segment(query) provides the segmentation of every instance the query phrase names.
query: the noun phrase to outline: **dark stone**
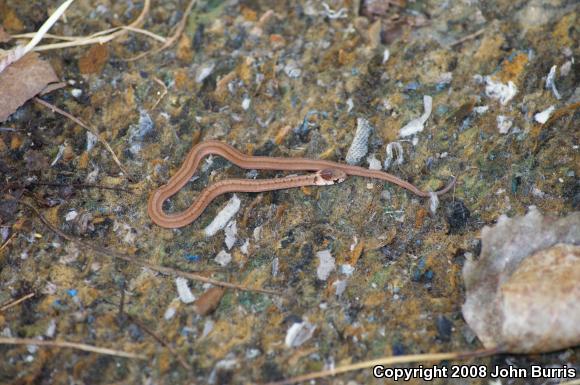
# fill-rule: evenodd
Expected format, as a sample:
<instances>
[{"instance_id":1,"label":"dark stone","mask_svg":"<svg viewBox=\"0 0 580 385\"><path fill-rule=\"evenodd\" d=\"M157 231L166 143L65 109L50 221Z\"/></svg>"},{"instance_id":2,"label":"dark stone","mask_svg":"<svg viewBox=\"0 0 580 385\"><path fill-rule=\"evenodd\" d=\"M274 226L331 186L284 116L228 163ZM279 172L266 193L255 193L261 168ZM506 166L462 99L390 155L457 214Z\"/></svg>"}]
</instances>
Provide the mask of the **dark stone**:
<instances>
[{"instance_id":1,"label":"dark stone","mask_svg":"<svg viewBox=\"0 0 580 385\"><path fill-rule=\"evenodd\" d=\"M470 212L462 200L457 199L452 202L446 206L446 217L451 233L456 233L465 227L468 222L470 216Z\"/></svg>"},{"instance_id":2,"label":"dark stone","mask_svg":"<svg viewBox=\"0 0 580 385\"><path fill-rule=\"evenodd\" d=\"M439 315L436 320L436 325L438 333L438 339L444 342L446 342L450 341L453 324L449 319L444 316L440 315Z\"/></svg>"}]
</instances>

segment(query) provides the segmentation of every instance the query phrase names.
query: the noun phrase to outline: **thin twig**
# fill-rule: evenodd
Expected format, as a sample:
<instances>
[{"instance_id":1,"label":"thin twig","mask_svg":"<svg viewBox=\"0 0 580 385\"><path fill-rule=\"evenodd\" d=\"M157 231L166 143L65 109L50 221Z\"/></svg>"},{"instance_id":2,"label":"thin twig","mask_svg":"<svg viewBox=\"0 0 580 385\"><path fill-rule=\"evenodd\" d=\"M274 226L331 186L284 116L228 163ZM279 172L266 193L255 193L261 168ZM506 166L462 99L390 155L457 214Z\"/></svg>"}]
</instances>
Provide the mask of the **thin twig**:
<instances>
[{"instance_id":1,"label":"thin twig","mask_svg":"<svg viewBox=\"0 0 580 385\"><path fill-rule=\"evenodd\" d=\"M89 189L94 188L99 189L110 190L128 193L133 193L132 190L120 187L112 186L108 186L96 184L82 183L63 183L41 182L31 182L30 185L40 186L61 187L65 187L84 188Z\"/></svg>"},{"instance_id":2,"label":"thin twig","mask_svg":"<svg viewBox=\"0 0 580 385\"><path fill-rule=\"evenodd\" d=\"M391 366L396 364L422 362L438 362L446 360L462 360L479 357L483 357L497 354L503 352L498 348L494 348L463 352L432 353L424 354L407 355L386 357L337 367L333 369L316 372L280 381L269 383L265 385L285 385L326 377L357 370L371 368L378 365L385 366Z\"/></svg>"},{"instance_id":3,"label":"thin twig","mask_svg":"<svg viewBox=\"0 0 580 385\"><path fill-rule=\"evenodd\" d=\"M449 48L453 47L457 45L461 44L466 41L477 37L485 32L485 28L483 28L475 32L465 36L448 45Z\"/></svg>"},{"instance_id":4,"label":"thin twig","mask_svg":"<svg viewBox=\"0 0 580 385\"><path fill-rule=\"evenodd\" d=\"M34 48L35 51L39 51L64 48L92 44L103 44L107 42L120 37L128 33L133 28L135 29L141 26L150 8L150 0L145 0L144 2L143 9L140 14L132 23L125 27L115 28L105 31L98 32L86 38L67 42L41 45Z\"/></svg>"},{"instance_id":5,"label":"thin twig","mask_svg":"<svg viewBox=\"0 0 580 385\"><path fill-rule=\"evenodd\" d=\"M71 42L79 42L93 40L100 36L106 36L121 29L125 29L129 31L137 33L142 34L162 43L166 42L166 38L144 29L131 26L121 26L97 32L93 34L86 36L66 36L50 34L45 34L43 39L51 39L64 41ZM33 37L36 33L24 33L22 34L12 35L12 38L29 38ZM48 45L44 46L39 46L37 50L44 50L48 49ZM99 43L102 41L94 41Z\"/></svg>"},{"instance_id":6,"label":"thin twig","mask_svg":"<svg viewBox=\"0 0 580 385\"><path fill-rule=\"evenodd\" d=\"M117 350L90 345L65 341L49 341L26 338L14 338L0 337L0 344L21 345L28 345L45 346L63 348L71 348L96 353L121 357L142 359L144 360L148 358L144 355L138 354Z\"/></svg>"},{"instance_id":7,"label":"thin twig","mask_svg":"<svg viewBox=\"0 0 580 385\"><path fill-rule=\"evenodd\" d=\"M9 302L1 306L0 307L0 314L11 307L15 306L20 303L34 296L36 294L33 292L30 293L20 298Z\"/></svg>"},{"instance_id":8,"label":"thin twig","mask_svg":"<svg viewBox=\"0 0 580 385\"><path fill-rule=\"evenodd\" d=\"M50 223L34 206L18 199L16 202L30 209L41 221L46 227L59 236L82 247L88 248L102 255L123 260L130 263L134 263L166 275L171 275L178 276L201 282L208 283L219 286L245 291L276 295L282 294L274 290L262 289L254 289L231 283L215 280L201 275L183 271L176 269L152 264L148 262L140 260L132 256L111 251L89 243L80 240L63 232Z\"/></svg>"},{"instance_id":9,"label":"thin twig","mask_svg":"<svg viewBox=\"0 0 580 385\"><path fill-rule=\"evenodd\" d=\"M102 138L96 130L77 118L65 111L35 96L34 101L41 105L50 109L54 112L58 113L68 118L93 134L105 147L111 154L114 161L124 174L130 179L130 175L126 169L123 166L111 147L110 146L107 141Z\"/></svg>"},{"instance_id":10,"label":"thin twig","mask_svg":"<svg viewBox=\"0 0 580 385\"><path fill-rule=\"evenodd\" d=\"M10 238L6 240L7 241L3 243L0 247L0 251L2 251L12 240L16 235L16 233L13 233L10 237Z\"/></svg>"},{"instance_id":11,"label":"thin twig","mask_svg":"<svg viewBox=\"0 0 580 385\"><path fill-rule=\"evenodd\" d=\"M151 109L152 110L154 110L162 99L168 92L167 86L165 85L163 81L162 81L158 78L154 76L153 75L153 80L160 85L163 89L162 93L161 94Z\"/></svg>"},{"instance_id":12,"label":"thin twig","mask_svg":"<svg viewBox=\"0 0 580 385\"><path fill-rule=\"evenodd\" d=\"M132 58L126 59L124 60L128 61L134 61L142 58L150 54L156 54L172 46L179 38L183 32L187 24L187 20L197 0L190 0L182 18L176 28L175 33L171 37L167 38L164 44L157 48L149 51L144 52Z\"/></svg>"},{"instance_id":13,"label":"thin twig","mask_svg":"<svg viewBox=\"0 0 580 385\"><path fill-rule=\"evenodd\" d=\"M158 342L169 350L172 355L174 355L178 362L187 370L192 370L192 367L186 361L173 347L154 332L146 326L139 320L135 317L127 313L125 313L131 321L148 334L152 337Z\"/></svg>"}]
</instances>

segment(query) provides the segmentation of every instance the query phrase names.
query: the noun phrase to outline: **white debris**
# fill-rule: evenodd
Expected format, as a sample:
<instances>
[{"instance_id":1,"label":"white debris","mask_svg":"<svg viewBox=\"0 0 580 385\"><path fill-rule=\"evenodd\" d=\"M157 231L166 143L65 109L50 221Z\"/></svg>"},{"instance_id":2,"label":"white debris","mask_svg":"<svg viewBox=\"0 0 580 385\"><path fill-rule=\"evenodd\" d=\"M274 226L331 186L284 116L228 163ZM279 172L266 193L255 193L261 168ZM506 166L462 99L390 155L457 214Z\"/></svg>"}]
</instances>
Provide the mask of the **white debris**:
<instances>
[{"instance_id":1,"label":"white debris","mask_svg":"<svg viewBox=\"0 0 580 385\"><path fill-rule=\"evenodd\" d=\"M335 289L335 295L339 297L343 294L347 286L347 281L345 280L336 280L332 285Z\"/></svg>"},{"instance_id":2,"label":"white debris","mask_svg":"<svg viewBox=\"0 0 580 385\"><path fill-rule=\"evenodd\" d=\"M167 308L165 312L164 313L164 319L167 321L171 320L175 315L177 311L177 307L179 306L179 299L174 299Z\"/></svg>"},{"instance_id":3,"label":"white debris","mask_svg":"<svg viewBox=\"0 0 580 385\"><path fill-rule=\"evenodd\" d=\"M430 212L433 214L435 214L437 209L439 205L439 200L437 195L433 192L429 192L430 198Z\"/></svg>"},{"instance_id":4,"label":"white debris","mask_svg":"<svg viewBox=\"0 0 580 385\"><path fill-rule=\"evenodd\" d=\"M385 170L388 170L393 160L393 149L395 149L397 154L397 158L394 163L394 165L401 165L404 161L403 153L403 149L401 143L397 142L390 142L386 147L386 158L384 162L384 166Z\"/></svg>"},{"instance_id":5,"label":"white debris","mask_svg":"<svg viewBox=\"0 0 580 385\"><path fill-rule=\"evenodd\" d=\"M348 98L346 102L347 106L347 112L350 113L354 107L354 103L352 99L353 98Z\"/></svg>"},{"instance_id":6,"label":"white debris","mask_svg":"<svg viewBox=\"0 0 580 385\"><path fill-rule=\"evenodd\" d=\"M228 250L231 250L237 239L237 225L235 220L231 220L226 226L224 230L225 236L225 243Z\"/></svg>"},{"instance_id":7,"label":"white debris","mask_svg":"<svg viewBox=\"0 0 580 385\"><path fill-rule=\"evenodd\" d=\"M537 122L542 124L546 123L555 109L555 108L554 104L543 111L535 114L534 118Z\"/></svg>"},{"instance_id":8,"label":"white debris","mask_svg":"<svg viewBox=\"0 0 580 385\"><path fill-rule=\"evenodd\" d=\"M428 119L431 114L432 110L432 97L428 95L424 95L423 99L424 103L424 112L422 116L418 118L412 120L403 127L400 131L399 136L404 137L410 136L416 134L424 129L424 124Z\"/></svg>"},{"instance_id":9,"label":"white debris","mask_svg":"<svg viewBox=\"0 0 580 385\"><path fill-rule=\"evenodd\" d=\"M272 266L272 275L273 277L277 277L279 270L279 258L277 257L273 259Z\"/></svg>"},{"instance_id":10,"label":"white debris","mask_svg":"<svg viewBox=\"0 0 580 385\"><path fill-rule=\"evenodd\" d=\"M87 174L86 179L85 177L85 182L91 184L89 183L94 183L96 182L100 171L99 167L95 167L95 169Z\"/></svg>"},{"instance_id":11,"label":"white debris","mask_svg":"<svg viewBox=\"0 0 580 385\"><path fill-rule=\"evenodd\" d=\"M337 11L332 10L326 3L322 3L323 7L325 8L323 13L322 11L321 13L324 17L328 17L329 19L333 19L346 18L347 16L348 9L346 8L342 8Z\"/></svg>"},{"instance_id":12,"label":"white debris","mask_svg":"<svg viewBox=\"0 0 580 385\"><path fill-rule=\"evenodd\" d=\"M78 212L76 210L72 210L67 213L65 217L65 221L71 221L75 219L78 215Z\"/></svg>"},{"instance_id":13,"label":"white debris","mask_svg":"<svg viewBox=\"0 0 580 385\"><path fill-rule=\"evenodd\" d=\"M261 225L254 228L253 232L253 236L255 241L259 241L261 237L262 227Z\"/></svg>"},{"instance_id":14,"label":"white debris","mask_svg":"<svg viewBox=\"0 0 580 385\"><path fill-rule=\"evenodd\" d=\"M332 271L335 270L335 258L331 256L330 250L326 249L328 250L323 250L316 253L317 258L319 259L319 264L317 268L317 275L318 279L325 281L329 276Z\"/></svg>"},{"instance_id":15,"label":"white debris","mask_svg":"<svg viewBox=\"0 0 580 385\"><path fill-rule=\"evenodd\" d=\"M361 160L368 152L368 139L372 130L372 127L366 119L362 118L357 118L357 128L353 140L349 149L346 156L346 162L351 165L358 164Z\"/></svg>"},{"instance_id":16,"label":"white debris","mask_svg":"<svg viewBox=\"0 0 580 385\"><path fill-rule=\"evenodd\" d=\"M87 130L86 135L86 151L89 152L90 152L98 140L98 137L91 132Z\"/></svg>"},{"instance_id":17,"label":"white debris","mask_svg":"<svg viewBox=\"0 0 580 385\"><path fill-rule=\"evenodd\" d=\"M216 256L214 260L217 263L223 267L227 266L231 261L232 260L232 256L224 250L221 250Z\"/></svg>"},{"instance_id":18,"label":"white debris","mask_svg":"<svg viewBox=\"0 0 580 385\"><path fill-rule=\"evenodd\" d=\"M240 208L240 199L234 194L223 209L222 209L208 226L204 230L205 235L209 237L215 235L219 230L223 229L226 225L233 217L237 213Z\"/></svg>"},{"instance_id":19,"label":"white debris","mask_svg":"<svg viewBox=\"0 0 580 385\"><path fill-rule=\"evenodd\" d=\"M182 277L177 277L175 280L177 290L179 298L182 302L188 304L194 302L196 298L191 291L189 287L186 279Z\"/></svg>"},{"instance_id":20,"label":"white debris","mask_svg":"<svg viewBox=\"0 0 580 385\"><path fill-rule=\"evenodd\" d=\"M498 100L502 105L506 105L517 93L517 88L514 83L510 81L506 84L499 82L494 81L491 77L487 76L484 79L486 83L485 93L489 97Z\"/></svg>"},{"instance_id":21,"label":"white debris","mask_svg":"<svg viewBox=\"0 0 580 385\"><path fill-rule=\"evenodd\" d=\"M59 149L54 159L51 163L50 166L53 167L62 157L64 153L64 151L66 147L66 140L63 144L59 145Z\"/></svg>"},{"instance_id":22,"label":"white debris","mask_svg":"<svg viewBox=\"0 0 580 385\"><path fill-rule=\"evenodd\" d=\"M205 323L204 326L201 336L201 338L203 338L207 336L213 329L214 327L214 321L208 318Z\"/></svg>"},{"instance_id":23,"label":"white debris","mask_svg":"<svg viewBox=\"0 0 580 385\"><path fill-rule=\"evenodd\" d=\"M299 347L311 338L316 328L317 327L306 320L299 323L294 323L288 330L285 339L285 343L287 347Z\"/></svg>"},{"instance_id":24,"label":"white debris","mask_svg":"<svg viewBox=\"0 0 580 385\"><path fill-rule=\"evenodd\" d=\"M251 102L251 100L250 98L246 96L242 101L241 105L244 110L248 110L250 106Z\"/></svg>"},{"instance_id":25,"label":"white debris","mask_svg":"<svg viewBox=\"0 0 580 385\"><path fill-rule=\"evenodd\" d=\"M551 89L552 92L556 98L556 99L560 100L561 96L558 91L555 84L556 71L557 67L555 64L554 66L552 66L548 75L546 79L545 86L546 89Z\"/></svg>"},{"instance_id":26,"label":"white debris","mask_svg":"<svg viewBox=\"0 0 580 385\"><path fill-rule=\"evenodd\" d=\"M501 134L507 134L512 126L513 123L512 120L507 117L502 115L498 115L496 119L498 129Z\"/></svg>"},{"instance_id":27,"label":"white debris","mask_svg":"<svg viewBox=\"0 0 580 385\"><path fill-rule=\"evenodd\" d=\"M46 329L44 334L45 336L50 338L54 337L56 329L56 322L54 318L52 318L49 323L49 324Z\"/></svg>"},{"instance_id":28,"label":"white debris","mask_svg":"<svg viewBox=\"0 0 580 385\"><path fill-rule=\"evenodd\" d=\"M240 250L243 254L248 255L249 251L249 244L250 246L249 238L246 238L245 243L240 246Z\"/></svg>"},{"instance_id":29,"label":"white debris","mask_svg":"<svg viewBox=\"0 0 580 385\"><path fill-rule=\"evenodd\" d=\"M283 69L287 76L292 79L296 79L300 77L302 72L300 68L299 69L299 65L295 60L291 59L289 59Z\"/></svg>"},{"instance_id":30,"label":"white debris","mask_svg":"<svg viewBox=\"0 0 580 385\"><path fill-rule=\"evenodd\" d=\"M350 276L354 273L355 269L352 265L348 264L342 264L340 267L340 271L343 275Z\"/></svg>"},{"instance_id":31,"label":"white debris","mask_svg":"<svg viewBox=\"0 0 580 385\"><path fill-rule=\"evenodd\" d=\"M568 60L561 66L560 70L560 74L562 77L566 77L570 72L572 67L573 61L574 60Z\"/></svg>"},{"instance_id":32,"label":"white debris","mask_svg":"<svg viewBox=\"0 0 580 385\"><path fill-rule=\"evenodd\" d=\"M73 88L70 92L73 97L78 99L82 94L83 91L82 90L77 88Z\"/></svg>"},{"instance_id":33,"label":"white debris","mask_svg":"<svg viewBox=\"0 0 580 385\"><path fill-rule=\"evenodd\" d=\"M384 64L388 61L390 57L390 53L389 49L386 48L383 52L383 55L382 64Z\"/></svg>"},{"instance_id":34,"label":"white debris","mask_svg":"<svg viewBox=\"0 0 580 385\"><path fill-rule=\"evenodd\" d=\"M477 114L483 114L489 110L489 106L485 105L483 106L478 106L473 109Z\"/></svg>"},{"instance_id":35,"label":"white debris","mask_svg":"<svg viewBox=\"0 0 580 385\"><path fill-rule=\"evenodd\" d=\"M214 62L204 63L201 67L200 66L197 70L195 79L197 83L200 83L208 77L213 71L215 67L215 63Z\"/></svg>"},{"instance_id":36,"label":"white debris","mask_svg":"<svg viewBox=\"0 0 580 385\"><path fill-rule=\"evenodd\" d=\"M367 157L367 161L369 165L369 170L381 170L382 166L381 167L381 162L376 158L375 154L371 154L371 155Z\"/></svg>"}]
</instances>

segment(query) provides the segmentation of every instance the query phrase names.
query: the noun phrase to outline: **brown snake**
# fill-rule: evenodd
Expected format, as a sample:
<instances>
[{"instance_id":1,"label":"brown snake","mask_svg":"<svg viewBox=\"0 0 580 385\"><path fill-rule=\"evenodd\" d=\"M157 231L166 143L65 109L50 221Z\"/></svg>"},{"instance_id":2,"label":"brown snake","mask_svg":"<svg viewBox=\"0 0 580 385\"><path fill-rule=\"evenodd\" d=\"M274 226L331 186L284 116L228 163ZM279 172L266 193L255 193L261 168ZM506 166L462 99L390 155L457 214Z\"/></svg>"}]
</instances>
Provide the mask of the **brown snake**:
<instances>
[{"instance_id":1,"label":"brown snake","mask_svg":"<svg viewBox=\"0 0 580 385\"><path fill-rule=\"evenodd\" d=\"M432 194L440 195L449 191L455 185L455 178L443 189L433 193L422 191L410 183L386 172L338 163L330 161L299 158L288 158L257 156L247 155L224 143L216 141L206 141L193 146L182 165L166 184L160 187L151 194L148 203L148 213L153 222L162 227L169 228L177 228L185 226L196 220L214 198L227 192L260 192L314 185L330 185L341 182L349 175L383 180L397 185L421 197L428 197ZM220 181L203 189L194 203L187 209L179 213L166 214L163 210L163 203L188 183L196 171L202 159L209 154L219 155L238 166L245 169L254 169L296 171L316 171L312 174L271 179L254 180L244 179L229 179Z\"/></svg>"}]
</instances>

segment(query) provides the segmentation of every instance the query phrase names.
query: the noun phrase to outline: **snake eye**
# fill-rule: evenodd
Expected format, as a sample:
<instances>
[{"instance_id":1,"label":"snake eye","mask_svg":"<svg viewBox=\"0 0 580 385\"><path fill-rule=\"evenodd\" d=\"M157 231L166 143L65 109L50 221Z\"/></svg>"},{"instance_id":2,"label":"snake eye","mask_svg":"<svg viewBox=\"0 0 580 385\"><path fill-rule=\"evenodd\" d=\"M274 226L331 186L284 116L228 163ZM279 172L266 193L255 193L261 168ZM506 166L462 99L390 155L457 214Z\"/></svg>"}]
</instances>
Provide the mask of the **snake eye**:
<instances>
[{"instance_id":1,"label":"snake eye","mask_svg":"<svg viewBox=\"0 0 580 385\"><path fill-rule=\"evenodd\" d=\"M335 175L334 171L331 169L324 169L320 171L320 176L324 179L328 181L334 179Z\"/></svg>"}]
</instances>

